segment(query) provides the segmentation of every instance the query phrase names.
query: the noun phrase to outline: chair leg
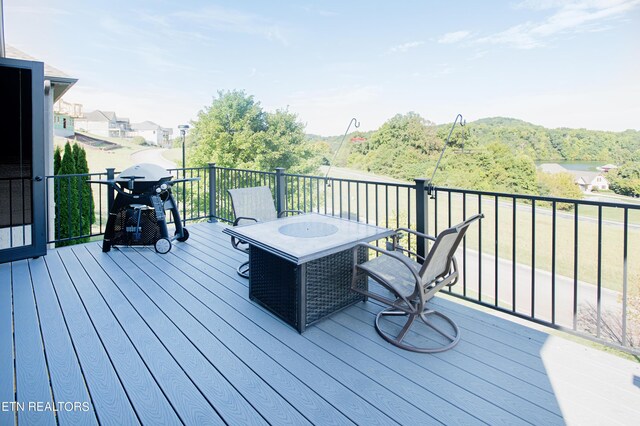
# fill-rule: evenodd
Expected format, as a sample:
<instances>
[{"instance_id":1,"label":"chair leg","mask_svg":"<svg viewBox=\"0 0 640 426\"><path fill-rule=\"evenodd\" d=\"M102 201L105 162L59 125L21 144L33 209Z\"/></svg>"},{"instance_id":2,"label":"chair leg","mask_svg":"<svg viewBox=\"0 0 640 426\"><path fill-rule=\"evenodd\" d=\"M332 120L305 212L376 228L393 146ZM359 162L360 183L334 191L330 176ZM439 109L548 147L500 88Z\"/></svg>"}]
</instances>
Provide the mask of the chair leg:
<instances>
[{"instance_id":1,"label":"chair leg","mask_svg":"<svg viewBox=\"0 0 640 426\"><path fill-rule=\"evenodd\" d=\"M249 278L249 261L247 261L238 266L237 271L238 275L239 275L244 278Z\"/></svg>"},{"instance_id":2,"label":"chair leg","mask_svg":"<svg viewBox=\"0 0 640 426\"><path fill-rule=\"evenodd\" d=\"M384 310L378 313L375 320L375 326L376 330L381 337L390 343L402 349L422 353L436 353L445 351L454 347L460 341L460 334L458 326L452 320L442 313L432 310L426 310L420 313L413 313L397 309L392 307ZM420 317L427 326L449 341L446 345L438 344L434 347L420 347L410 344L405 341L406 336L417 317ZM386 317L391 317L393 316L406 316L407 320L399 333L395 336L381 328L381 321ZM435 315L443 319L451 326L453 333L449 333L443 330L428 318Z\"/></svg>"}]
</instances>

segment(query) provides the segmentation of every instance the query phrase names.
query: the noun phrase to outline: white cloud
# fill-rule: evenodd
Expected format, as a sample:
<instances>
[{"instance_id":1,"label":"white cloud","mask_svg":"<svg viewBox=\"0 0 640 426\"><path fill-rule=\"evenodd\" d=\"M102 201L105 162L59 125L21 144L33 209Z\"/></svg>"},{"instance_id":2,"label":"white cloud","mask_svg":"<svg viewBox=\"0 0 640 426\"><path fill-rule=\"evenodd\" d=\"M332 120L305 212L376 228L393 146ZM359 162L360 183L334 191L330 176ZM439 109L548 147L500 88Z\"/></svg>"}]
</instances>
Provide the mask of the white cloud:
<instances>
[{"instance_id":1,"label":"white cloud","mask_svg":"<svg viewBox=\"0 0 640 426\"><path fill-rule=\"evenodd\" d=\"M389 51L393 53L398 52L404 53L411 49L412 49L424 44L424 41L413 41L409 42L397 45L390 48Z\"/></svg>"},{"instance_id":2,"label":"white cloud","mask_svg":"<svg viewBox=\"0 0 640 426\"><path fill-rule=\"evenodd\" d=\"M470 31L457 31L455 32L450 32L445 34L438 39L438 43L447 44L451 44L456 43L466 38L470 35Z\"/></svg>"},{"instance_id":3,"label":"white cloud","mask_svg":"<svg viewBox=\"0 0 640 426\"><path fill-rule=\"evenodd\" d=\"M174 17L185 21L191 26L195 24L199 25L204 28L209 28L220 31L241 33L261 36L270 40L279 42L285 45L290 44L284 28L276 23L257 15L242 12L237 10L215 6L208 6L203 9L195 11L180 11L173 14Z\"/></svg>"},{"instance_id":4,"label":"white cloud","mask_svg":"<svg viewBox=\"0 0 640 426\"><path fill-rule=\"evenodd\" d=\"M543 46L548 39L561 34L571 34L597 30L601 29L602 22L621 18L625 14L639 5L640 0L595 0L591 1L574 2L548 1L538 2L526 1L520 4L519 7L539 10L558 9L543 21L535 22L527 22L513 26L505 30L476 40L477 43L500 44L522 49L528 49Z\"/></svg>"}]
</instances>

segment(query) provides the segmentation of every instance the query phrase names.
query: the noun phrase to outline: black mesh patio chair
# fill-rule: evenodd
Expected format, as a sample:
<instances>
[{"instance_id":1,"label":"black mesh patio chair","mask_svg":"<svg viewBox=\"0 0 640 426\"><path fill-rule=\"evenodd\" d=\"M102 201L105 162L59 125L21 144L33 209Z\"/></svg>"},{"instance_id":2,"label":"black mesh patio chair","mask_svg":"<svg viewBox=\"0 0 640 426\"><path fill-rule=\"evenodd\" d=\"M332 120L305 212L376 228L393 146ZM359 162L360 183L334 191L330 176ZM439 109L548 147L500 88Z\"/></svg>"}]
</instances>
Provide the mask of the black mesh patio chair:
<instances>
[{"instance_id":1,"label":"black mesh patio chair","mask_svg":"<svg viewBox=\"0 0 640 426\"><path fill-rule=\"evenodd\" d=\"M405 228L398 229L388 250L370 244L360 243L354 249L354 257L359 247L365 247L381 254L362 264L354 263L352 285L352 290L391 306L378 313L375 319L375 329L387 341L400 348L416 352L429 353L441 352L452 348L459 342L460 332L455 322L442 313L428 307L427 303L435 294L446 286L453 286L458 280L459 276L457 263L454 254L469 226L484 215L476 215L463 222L440 233L436 238ZM409 233L433 242L432 246L425 258L398 244L401 233ZM354 284L364 273L391 293L390 297L370 289L362 289ZM418 317L426 326L411 328ZM422 264L413 259L421 259Z\"/></svg>"},{"instance_id":2,"label":"black mesh patio chair","mask_svg":"<svg viewBox=\"0 0 640 426\"><path fill-rule=\"evenodd\" d=\"M265 186L255 187L229 189L228 192L231 197L233 211L235 219L232 226L241 226L259 222L265 222L275 220L287 214L294 213L303 213L298 210L284 210L278 216L270 188ZM231 237L232 246L236 249L245 253L249 252L249 245L235 237ZM237 268L237 273L244 278L249 278L249 261L246 261Z\"/></svg>"}]
</instances>

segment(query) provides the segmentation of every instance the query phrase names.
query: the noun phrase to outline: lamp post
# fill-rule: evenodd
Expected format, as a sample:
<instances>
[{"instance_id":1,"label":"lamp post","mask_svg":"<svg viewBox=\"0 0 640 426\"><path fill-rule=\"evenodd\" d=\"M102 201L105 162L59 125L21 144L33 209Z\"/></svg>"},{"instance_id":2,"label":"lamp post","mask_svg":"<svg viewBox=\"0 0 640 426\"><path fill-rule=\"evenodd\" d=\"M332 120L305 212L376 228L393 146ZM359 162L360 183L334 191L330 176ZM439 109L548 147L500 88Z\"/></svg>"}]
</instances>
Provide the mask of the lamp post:
<instances>
[{"instance_id":1,"label":"lamp post","mask_svg":"<svg viewBox=\"0 0 640 426\"><path fill-rule=\"evenodd\" d=\"M182 158L183 178L186 178L186 133L189 129L189 125L179 125L178 128L182 137ZM186 183L182 181L182 193L183 215L183 222L187 223L186 222Z\"/></svg>"}]
</instances>

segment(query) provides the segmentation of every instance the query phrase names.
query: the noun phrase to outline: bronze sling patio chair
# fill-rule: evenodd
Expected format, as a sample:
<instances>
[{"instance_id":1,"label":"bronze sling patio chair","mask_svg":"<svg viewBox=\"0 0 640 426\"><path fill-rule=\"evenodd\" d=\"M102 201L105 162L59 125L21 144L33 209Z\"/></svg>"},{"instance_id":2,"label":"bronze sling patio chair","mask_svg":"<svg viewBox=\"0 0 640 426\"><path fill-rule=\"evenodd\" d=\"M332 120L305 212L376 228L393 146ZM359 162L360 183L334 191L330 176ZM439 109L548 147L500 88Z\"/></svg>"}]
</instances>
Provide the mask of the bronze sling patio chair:
<instances>
[{"instance_id":1,"label":"bronze sling patio chair","mask_svg":"<svg viewBox=\"0 0 640 426\"><path fill-rule=\"evenodd\" d=\"M265 186L255 187L228 189L231 200L235 219L232 226L241 226L253 223L271 221L290 213L303 213L298 210L285 210L278 214L275 207L273 197L270 188ZM236 249L245 253L249 252L249 245L235 237L231 237L232 246ZM237 268L237 273L244 278L249 278L249 261L246 261Z\"/></svg>"},{"instance_id":2,"label":"bronze sling patio chair","mask_svg":"<svg viewBox=\"0 0 640 426\"><path fill-rule=\"evenodd\" d=\"M457 263L454 254L469 226L484 216L480 214L472 217L457 225L443 231L436 238L401 227L397 232L405 232L434 242L425 259L411 251L398 245L398 233L393 239L390 251L370 244L360 243L354 249L354 254L359 247L365 247L381 254L367 262L360 264L354 261L352 290L391 306L378 313L375 319L375 329L387 341L400 348L416 352L429 353L441 352L452 348L459 342L460 332L455 322L442 313L428 307L427 302L444 287L454 285L458 280L459 276ZM359 288L354 285L361 274L365 274L391 293L393 298L372 290ZM410 329L418 317L427 327L419 332ZM406 322L394 320L399 317L406 317ZM422 264L410 257L410 255L422 260ZM419 343L410 343L411 339Z\"/></svg>"}]
</instances>

